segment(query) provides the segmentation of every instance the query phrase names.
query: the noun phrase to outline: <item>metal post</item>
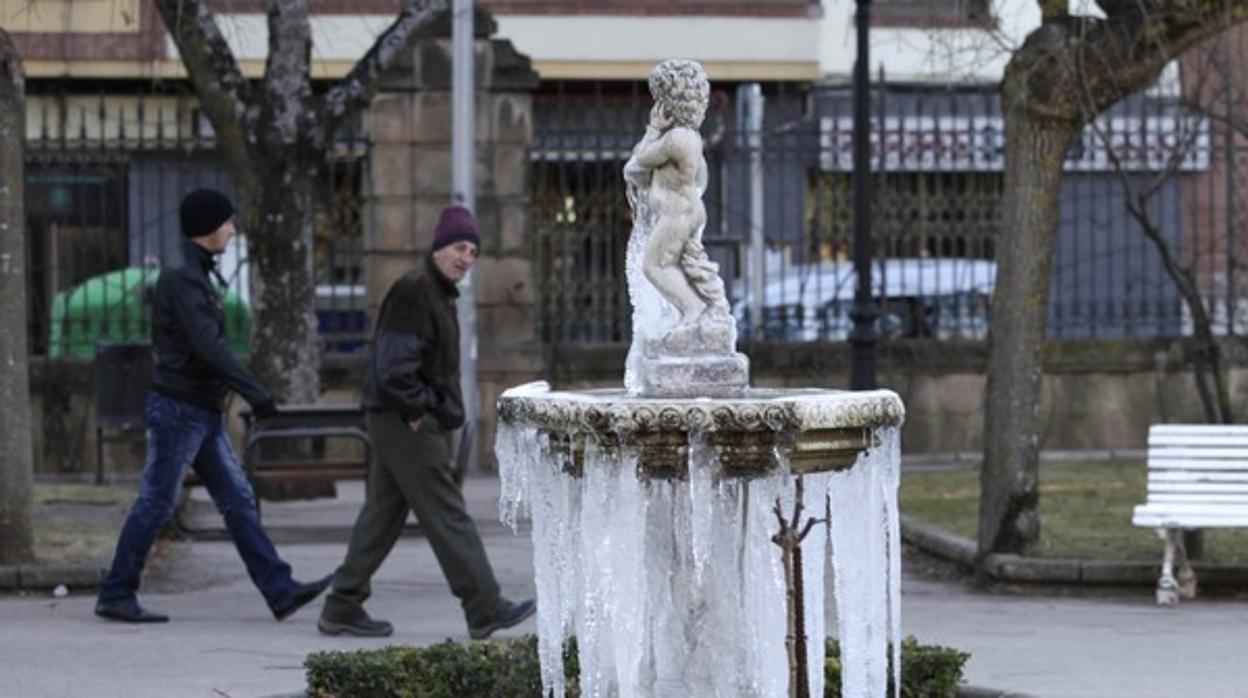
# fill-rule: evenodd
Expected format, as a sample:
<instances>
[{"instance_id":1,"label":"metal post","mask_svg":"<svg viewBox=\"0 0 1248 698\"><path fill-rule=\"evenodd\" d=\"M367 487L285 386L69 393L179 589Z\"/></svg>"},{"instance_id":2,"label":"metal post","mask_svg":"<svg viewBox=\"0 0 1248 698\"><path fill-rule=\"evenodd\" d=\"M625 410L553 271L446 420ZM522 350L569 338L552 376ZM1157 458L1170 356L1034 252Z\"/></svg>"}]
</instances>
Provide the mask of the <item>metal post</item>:
<instances>
[{"instance_id":1,"label":"metal post","mask_svg":"<svg viewBox=\"0 0 1248 698\"><path fill-rule=\"evenodd\" d=\"M857 283L851 313L853 327L850 336L852 363L851 388L855 390L867 390L876 388L876 345L878 340L875 325L878 314L872 295L871 268L873 253L871 226L872 185L870 167L870 117L869 44L870 0L856 0L856 18L857 53L853 79L854 112L853 135L853 257Z\"/></svg>"},{"instance_id":2,"label":"metal post","mask_svg":"<svg viewBox=\"0 0 1248 698\"><path fill-rule=\"evenodd\" d=\"M473 0L453 0L452 11L452 180L453 201L475 212L475 189L474 172L475 152L474 15ZM461 383L465 412L465 432L470 438L468 448L474 442L480 413L477 376L477 345L475 291L473 275L469 274L460 287L461 294L457 303L457 313L461 332L460 345L460 361ZM467 467L471 468L475 462L474 454L469 454Z\"/></svg>"},{"instance_id":3,"label":"metal post","mask_svg":"<svg viewBox=\"0 0 1248 698\"><path fill-rule=\"evenodd\" d=\"M738 124L745 136L744 142L748 156L749 178L749 241L747 266L751 297L749 337L755 341L763 339L765 297L765 283L764 178L762 155L762 138L764 101L760 83L746 83L737 88L738 114Z\"/></svg>"}]
</instances>

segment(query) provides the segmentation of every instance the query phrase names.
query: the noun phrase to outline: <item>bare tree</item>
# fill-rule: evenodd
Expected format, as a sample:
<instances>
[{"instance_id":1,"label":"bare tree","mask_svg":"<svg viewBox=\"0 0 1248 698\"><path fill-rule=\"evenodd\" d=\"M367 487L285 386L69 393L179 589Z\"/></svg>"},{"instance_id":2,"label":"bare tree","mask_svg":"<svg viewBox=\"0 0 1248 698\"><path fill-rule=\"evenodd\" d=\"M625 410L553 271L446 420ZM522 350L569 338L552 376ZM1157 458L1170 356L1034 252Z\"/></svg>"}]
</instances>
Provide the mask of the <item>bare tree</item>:
<instances>
[{"instance_id":1,"label":"bare tree","mask_svg":"<svg viewBox=\"0 0 1248 698\"><path fill-rule=\"evenodd\" d=\"M785 520L780 499L776 499L773 510L778 522L778 529L770 540L782 549L782 561L786 590L787 628L785 643L790 670L789 683L789 698L809 698L809 668L807 664L807 640L805 628L805 607L803 562L801 544L816 524L828 524L827 519L808 518L803 521L804 507L804 480L800 476L795 479L795 496L792 516ZM823 667L815 667L821 672Z\"/></svg>"},{"instance_id":2,"label":"bare tree","mask_svg":"<svg viewBox=\"0 0 1248 698\"><path fill-rule=\"evenodd\" d=\"M1201 41L1248 17L1248 0L1097 0L1105 18L1071 16L1068 0L1038 0L1043 21L1011 56L1002 83L1003 112L1006 126L1006 158L1003 229L1010 242L998 247L998 269L992 307L979 524L979 561L994 552L1017 552L1038 537L1038 457L1041 438L1039 412L1042 349L1044 345L1063 161L1072 142L1086 125L1121 99L1151 84L1169 62Z\"/></svg>"},{"instance_id":3,"label":"bare tree","mask_svg":"<svg viewBox=\"0 0 1248 698\"><path fill-rule=\"evenodd\" d=\"M244 78L222 34L208 0L154 0L177 47L202 109L212 123L228 169L242 196L241 227L247 232L257 305L251 360L259 378L288 402L313 403L319 396L320 353L316 335L313 266L313 180L346 120L369 105L383 71L405 52L414 37L432 25L436 15L446 9L447 0L418 0L402 11L345 78L323 91L314 91L310 76L312 43L307 0L267 0L269 49L263 78L256 83Z\"/></svg>"},{"instance_id":4,"label":"bare tree","mask_svg":"<svg viewBox=\"0 0 1248 698\"><path fill-rule=\"evenodd\" d=\"M33 459L31 439L30 398L28 385L25 226L23 196L25 123L24 77L21 59L7 33L0 29L0 406L0 474L0 565L29 561L32 556L32 479Z\"/></svg>"},{"instance_id":5,"label":"bare tree","mask_svg":"<svg viewBox=\"0 0 1248 698\"><path fill-rule=\"evenodd\" d=\"M1177 128L1182 132L1178 146L1168 153L1164 168L1142 185L1135 181L1109 130L1104 124L1094 120L1091 127L1104 148L1121 184L1125 208L1159 256L1164 270L1178 292L1191 320L1196 346L1193 374L1207 422L1229 424L1234 422L1234 414L1221 346L1216 336L1208 302L1199 282L1193 262L1171 243L1173 236L1167 234L1154 212L1152 201L1168 182L1178 175L1183 163L1196 145L1197 128Z\"/></svg>"}]
</instances>

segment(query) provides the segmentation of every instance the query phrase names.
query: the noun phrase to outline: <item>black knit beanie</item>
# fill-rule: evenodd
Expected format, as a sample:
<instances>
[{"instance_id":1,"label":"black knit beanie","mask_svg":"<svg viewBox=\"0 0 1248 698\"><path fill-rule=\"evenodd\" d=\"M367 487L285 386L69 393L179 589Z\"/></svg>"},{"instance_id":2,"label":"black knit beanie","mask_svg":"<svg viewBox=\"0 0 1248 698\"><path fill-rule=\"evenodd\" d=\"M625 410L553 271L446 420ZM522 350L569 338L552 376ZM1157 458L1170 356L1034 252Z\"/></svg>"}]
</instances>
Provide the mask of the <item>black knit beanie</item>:
<instances>
[{"instance_id":1,"label":"black knit beanie","mask_svg":"<svg viewBox=\"0 0 1248 698\"><path fill-rule=\"evenodd\" d=\"M185 195L180 204L180 219L182 236L193 238L211 234L234 215L235 211L230 199L224 194L217 190L203 188L192 191Z\"/></svg>"}]
</instances>

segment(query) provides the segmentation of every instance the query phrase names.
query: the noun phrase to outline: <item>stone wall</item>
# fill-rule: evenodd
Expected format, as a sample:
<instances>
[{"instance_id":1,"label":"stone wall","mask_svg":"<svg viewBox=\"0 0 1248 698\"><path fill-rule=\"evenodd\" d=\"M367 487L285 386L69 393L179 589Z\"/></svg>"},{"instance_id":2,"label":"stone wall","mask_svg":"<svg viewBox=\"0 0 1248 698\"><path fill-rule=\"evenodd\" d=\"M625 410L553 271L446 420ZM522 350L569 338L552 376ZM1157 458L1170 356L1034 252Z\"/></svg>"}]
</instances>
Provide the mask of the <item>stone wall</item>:
<instances>
[{"instance_id":1,"label":"stone wall","mask_svg":"<svg viewBox=\"0 0 1248 698\"><path fill-rule=\"evenodd\" d=\"M1185 342L1147 341L1052 341L1046 349L1041 417L1044 421L1044 448L1055 450L1137 450L1145 447L1148 425L1159 422L1201 422L1205 420L1190 369L1192 347ZM882 345L879 358L879 386L896 391L906 404L907 413L902 446L909 453L962 454L976 459L981 449L987 346L983 343L919 342ZM541 362L539 370L520 370L520 353L495 352L510 363L483 361L481 384L496 391L539 376L562 388L620 387L626 345L589 347L550 347L525 355L527 363ZM850 354L846 343L752 343L740 347L750 358L753 386L846 388L849 384ZM1225 349L1233 366L1231 380L1233 403L1242 405L1248 397L1248 353L1228 344Z\"/></svg>"},{"instance_id":2,"label":"stone wall","mask_svg":"<svg viewBox=\"0 0 1248 698\"><path fill-rule=\"evenodd\" d=\"M1181 342L1079 342L1052 342L1047 349L1043 392L1044 448L1060 450L1143 449L1149 424L1166 421L1199 422L1204 420L1190 371L1190 346ZM976 459L982 442L982 407L987 349L982 343L909 342L882 347L879 365L881 385L899 393L907 408L902 444L906 453L958 453ZM503 389L533 380L548 380L558 388L620 387L626 346L544 347L531 343L483 343L479 366L483 413L482 454L492 454L494 406ZM43 473L92 473L95 467L94 425L90 413L91 364L83 361L37 362L32 362L36 471ZM804 344L756 343L741 347L752 360L753 385L843 388L849 383L849 348L844 344ZM325 403L358 403L363 366L360 357L327 359L322 378ZM110 443L106 453L108 472L134 473L142 466L142 433ZM1233 366L1231 381L1234 405L1248 403L1248 353L1229 344L1224 347ZM238 442L238 419L231 423Z\"/></svg>"},{"instance_id":3,"label":"stone wall","mask_svg":"<svg viewBox=\"0 0 1248 698\"><path fill-rule=\"evenodd\" d=\"M406 271L420 264L431 242L440 209L452 201L451 125L451 40L447 35L420 38L409 57L384 76L381 89L364 121L370 145L365 252L367 295L371 317L392 283ZM479 343L483 345L526 341L533 338L534 318L529 226L528 147L533 134L531 96L539 81L527 58L517 53L508 41L487 38L496 29L492 19L478 12L475 51L476 213L483 236L478 267L475 273Z\"/></svg>"}]
</instances>

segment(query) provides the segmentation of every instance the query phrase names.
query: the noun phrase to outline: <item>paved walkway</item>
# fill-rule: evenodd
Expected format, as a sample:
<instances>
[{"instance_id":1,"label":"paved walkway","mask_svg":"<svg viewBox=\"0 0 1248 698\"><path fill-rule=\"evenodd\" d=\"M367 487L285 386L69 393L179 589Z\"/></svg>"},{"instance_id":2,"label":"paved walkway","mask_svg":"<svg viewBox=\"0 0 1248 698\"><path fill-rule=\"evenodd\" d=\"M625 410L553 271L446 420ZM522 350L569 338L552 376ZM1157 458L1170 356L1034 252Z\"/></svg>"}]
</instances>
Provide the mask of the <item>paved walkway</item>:
<instances>
[{"instance_id":1,"label":"paved walkway","mask_svg":"<svg viewBox=\"0 0 1248 698\"><path fill-rule=\"evenodd\" d=\"M137 627L98 621L92 614L93 597L3 596L0 605L0 695L25 697L290 696L304 688L302 661L309 652L380 647L389 644L425 644L446 639L467 640L462 617L423 538L406 536L377 575L370 612L394 622L397 634L381 641L324 637L314 629L319 602L281 624L272 621L228 541L208 541L174 544L154 571L142 598L150 607L173 615L169 625ZM966 676L970 684L1029 695L1060 698L1171 697L1232 698L1248 695L1238 655L1248 634L1248 602L1199 599L1172 610L1154 607L1149 590L1092 598L983 594L968 591L958 584L907 578L903 586L903 630L923 642L946 644L972 653ZM331 571L340 560L346 542L306 543L308 527L315 527L317 538L343 541L361 496L358 485L346 483L338 500L266 505L265 516L297 574L307 579ZM495 521L497 482L487 479L470 480L466 490L505 593L517 597L533 594L529 536L514 536ZM533 620L510 632L534 633ZM214 516L202 512L196 519L207 526Z\"/></svg>"}]
</instances>

